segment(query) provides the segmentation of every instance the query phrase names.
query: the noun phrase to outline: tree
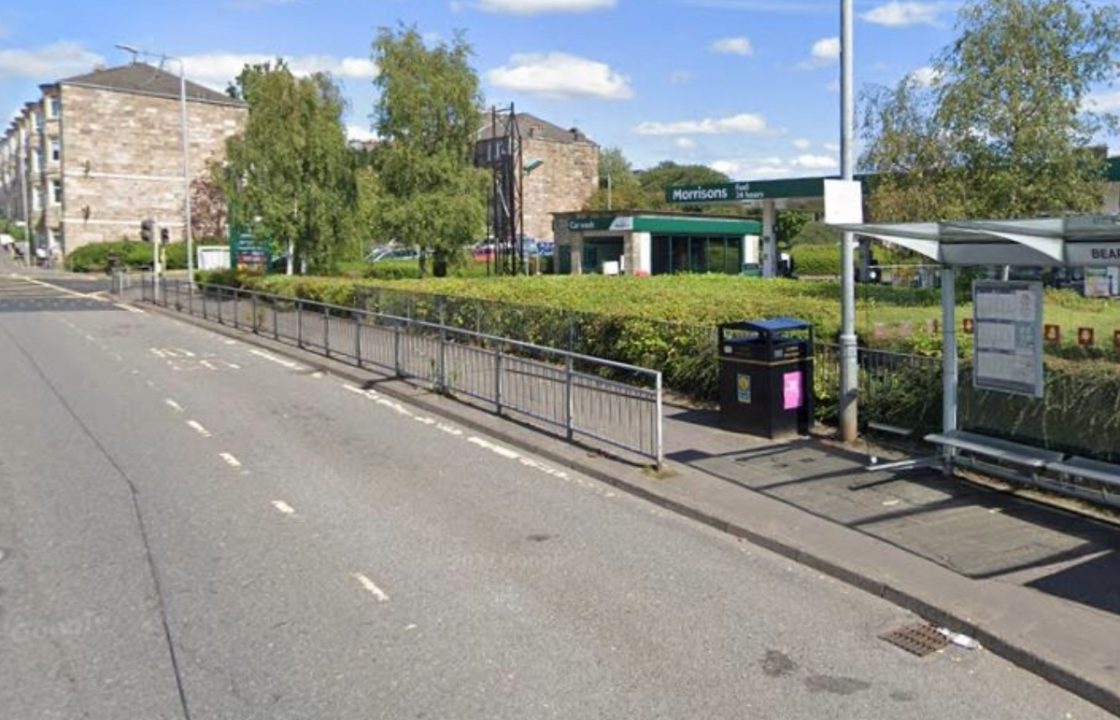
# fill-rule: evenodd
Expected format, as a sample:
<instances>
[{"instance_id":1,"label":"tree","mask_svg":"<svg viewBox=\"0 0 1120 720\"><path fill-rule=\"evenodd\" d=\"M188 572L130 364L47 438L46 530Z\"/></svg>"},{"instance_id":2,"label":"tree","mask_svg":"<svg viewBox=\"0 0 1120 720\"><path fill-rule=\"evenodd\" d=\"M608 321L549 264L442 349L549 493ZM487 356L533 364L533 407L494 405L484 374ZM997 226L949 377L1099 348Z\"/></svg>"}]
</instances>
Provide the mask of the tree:
<instances>
[{"instance_id":1,"label":"tree","mask_svg":"<svg viewBox=\"0 0 1120 720\"><path fill-rule=\"evenodd\" d=\"M415 27L402 27L396 32L382 27L373 43L373 59L381 70L374 83L379 93L374 112L376 128L381 140L378 177L383 193L378 223L384 237L421 249L421 273L425 274L428 255L432 256L438 274L484 231L486 218L488 174L473 166L473 149L481 123L479 78L468 62L473 52L460 32L449 43L443 42L429 49Z\"/></svg>"},{"instance_id":2,"label":"tree","mask_svg":"<svg viewBox=\"0 0 1120 720\"><path fill-rule=\"evenodd\" d=\"M639 181L643 188L648 194L664 197L666 188L675 185L694 185L727 183L731 181L727 175L708 166L695 164L682 165L671 161L664 161L654 167L640 172L638 176Z\"/></svg>"},{"instance_id":3,"label":"tree","mask_svg":"<svg viewBox=\"0 0 1120 720\"><path fill-rule=\"evenodd\" d=\"M775 228L775 238L780 247L785 248L791 247L793 241L812 220L812 216L808 213L796 210L784 210L776 213Z\"/></svg>"},{"instance_id":4,"label":"tree","mask_svg":"<svg viewBox=\"0 0 1120 720\"><path fill-rule=\"evenodd\" d=\"M281 59L274 64L246 66L230 90L249 105L249 116L243 132L227 140L227 164L216 177L230 201L230 220L240 225L259 225L259 230L287 252L287 272L292 274L297 263L302 267L330 268L347 251L355 229L352 212L355 202L354 179L341 117L344 106L338 87L323 73L297 79Z\"/></svg>"},{"instance_id":5,"label":"tree","mask_svg":"<svg viewBox=\"0 0 1120 720\"><path fill-rule=\"evenodd\" d=\"M959 37L938 56L932 68L933 85L927 89L910 76L893 89L875 89L866 96L864 133L867 149L860 161L865 170L877 173L870 199L871 214L878 220L947 219L971 217L1023 217L1093 210L1099 207L1104 177L1104 156L1091 145L1099 130L1116 127L1116 117L1086 109L1086 99L1094 85L1113 82L1118 77L1117 51L1120 46L1120 11L1115 6L1072 0L974 0L962 8L958 21Z\"/></svg>"},{"instance_id":6,"label":"tree","mask_svg":"<svg viewBox=\"0 0 1120 720\"><path fill-rule=\"evenodd\" d=\"M200 176L192 180L190 185L191 199L191 219L192 235L198 239L224 240L227 235L227 202L221 186L213 179L215 174L220 175L220 169L212 169L211 176Z\"/></svg>"},{"instance_id":7,"label":"tree","mask_svg":"<svg viewBox=\"0 0 1120 720\"><path fill-rule=\"evenodd\" d=\"M605 148L600 152L598 161L599 187L585 203L584 209L592 211L642 209L646 204L645 194L630 163L619 148Z\"/></svg>"}]
</instances>

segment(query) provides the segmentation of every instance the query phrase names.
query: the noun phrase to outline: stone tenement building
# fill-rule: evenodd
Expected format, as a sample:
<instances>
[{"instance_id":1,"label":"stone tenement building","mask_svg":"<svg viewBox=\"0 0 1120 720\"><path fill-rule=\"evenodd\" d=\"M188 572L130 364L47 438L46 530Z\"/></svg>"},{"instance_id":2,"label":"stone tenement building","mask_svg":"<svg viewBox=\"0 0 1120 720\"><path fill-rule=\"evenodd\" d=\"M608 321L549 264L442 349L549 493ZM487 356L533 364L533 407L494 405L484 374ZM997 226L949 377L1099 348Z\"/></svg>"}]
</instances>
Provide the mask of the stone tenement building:
<instances>
[{"instance_id":1,"label":"stone tenement building","mask_svg":"<svg viewBox=\"0 0 1120 720\"><path fill-rule=\"evenodd\" d=\"M140 221L149 217L171 230L172 241L185 238L180 89L180 77L143 63L131 63L41 85L41 98L27 103L0 140L0 211L9 219L28 222L34 247L68 252L88 243L139 238ZM208 176L208 163L223 159L226 139L242 129L248 112L243 103L189 81L186 88L191 179Z\"/></svg>"},{"instance_id":2,"label":"stone tenement building","mask_svg":"<svg viewBox=\"0 0 1120 720\"><path fill-rule=\"evenodd\" d=\"M523 192L524 234L535 239L553 241L552 213L581 210L598 187L598 171L599 147L576 128L565 129L527 113L516 113L516 123L521 139L523 161L525 165L534 164L535 168L523 176ZM476 157L486 156L486 145L496 138L501 141L507 131L508 123L500 121L496 133L490 115L486 113L476 148Z\"/></svg>"}]
</instances>

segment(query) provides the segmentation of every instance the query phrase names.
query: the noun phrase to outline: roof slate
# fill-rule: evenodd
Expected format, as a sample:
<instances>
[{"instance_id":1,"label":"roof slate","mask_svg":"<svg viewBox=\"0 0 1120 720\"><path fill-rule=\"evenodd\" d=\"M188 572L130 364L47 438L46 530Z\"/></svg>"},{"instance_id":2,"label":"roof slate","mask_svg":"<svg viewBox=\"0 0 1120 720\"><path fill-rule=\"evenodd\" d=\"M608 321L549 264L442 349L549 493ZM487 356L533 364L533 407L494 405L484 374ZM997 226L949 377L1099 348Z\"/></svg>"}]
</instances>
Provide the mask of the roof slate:
<instances>
[{"instance_id":1,"label":"roof slate","mask_svg":"<svg viewBox=\"0 0 1120 720\"><path fill-rule=\"evenodd\" d=\"M160 68L144 63L138 62L112 68L102 69L60 80L57 85L73 85L113 90L123 92L179 99L180 95L180 76L165 71ZM239 106L245 106L241 101L188 80L186 84L187 100Z\"/></svg>"}]
</instances>

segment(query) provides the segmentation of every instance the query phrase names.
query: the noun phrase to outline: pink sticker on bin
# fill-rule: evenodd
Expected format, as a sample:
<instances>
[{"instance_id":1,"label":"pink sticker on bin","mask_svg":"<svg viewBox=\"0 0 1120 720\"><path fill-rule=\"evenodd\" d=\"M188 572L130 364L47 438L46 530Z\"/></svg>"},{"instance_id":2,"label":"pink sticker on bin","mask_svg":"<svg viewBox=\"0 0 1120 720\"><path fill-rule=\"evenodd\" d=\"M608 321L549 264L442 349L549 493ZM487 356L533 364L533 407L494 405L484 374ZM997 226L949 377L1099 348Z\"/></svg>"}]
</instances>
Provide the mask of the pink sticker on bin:
<instances>
[{"instance_id":1,"label":"pink sticker on bin","mask_svg":"<svg viewBox=\"0 0 1120 720\"><path fill-rule=\"evenodd\" d=\"M801 408L804 401L803 394L802 371L786 372L783 377L783 410L791 410Z\"/></svg>"}]
</instances>

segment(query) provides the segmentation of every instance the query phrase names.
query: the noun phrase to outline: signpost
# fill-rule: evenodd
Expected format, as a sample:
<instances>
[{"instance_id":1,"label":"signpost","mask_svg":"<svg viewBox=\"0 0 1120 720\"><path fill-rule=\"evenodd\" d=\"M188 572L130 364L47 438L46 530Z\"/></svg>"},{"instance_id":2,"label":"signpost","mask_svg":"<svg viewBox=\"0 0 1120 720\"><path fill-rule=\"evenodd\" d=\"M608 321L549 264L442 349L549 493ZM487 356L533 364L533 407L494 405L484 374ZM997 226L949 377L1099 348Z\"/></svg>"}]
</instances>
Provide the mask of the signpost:
<instances>
[{"instance_id":1,"label":"signpost","mask_svg":"<svg viewBox=\"0 0 1120 720\"><path fill-rule=\"evenodd\" d=\"M234 269L245 269L263 272L267 271L271 258L271 251L267 243L254 237L251 233L245 232L231 233L230 252L230 267Z\"/></svg>"},{"instance_id":2,"label":"signpost","mask_svg":"<svg viewBox=\"0 0 1120 720\"><path fill-rule=\"evenodd\" d=\"M975 388L1042 398L1044 390L1042 351L1043 346L1042 297L1042 283L1031 282L975 281L973 288L975 326L973 379Z\"/></svg>"}]
</instances>

